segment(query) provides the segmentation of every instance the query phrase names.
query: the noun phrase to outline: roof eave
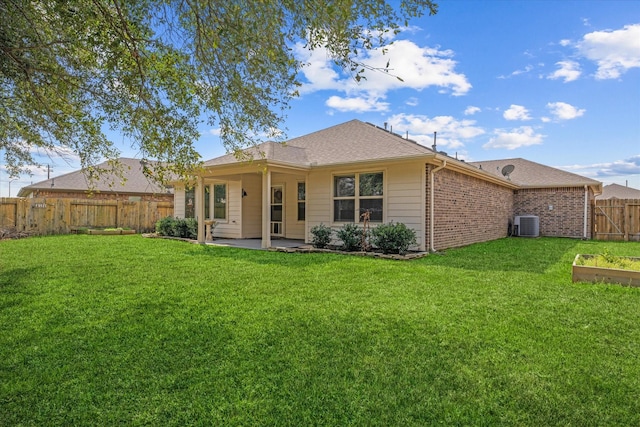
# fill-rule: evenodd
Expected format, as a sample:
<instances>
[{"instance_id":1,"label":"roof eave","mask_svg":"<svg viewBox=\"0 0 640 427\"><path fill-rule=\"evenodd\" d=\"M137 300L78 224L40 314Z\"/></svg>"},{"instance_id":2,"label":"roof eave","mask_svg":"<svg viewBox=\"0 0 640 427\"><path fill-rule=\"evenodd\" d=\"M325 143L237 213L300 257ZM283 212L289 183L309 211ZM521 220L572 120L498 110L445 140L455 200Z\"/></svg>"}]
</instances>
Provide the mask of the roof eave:
<instances>
[{"instance_id":1,"label":"roof eave","mask_svg":"<svg viewBox=\"0 0 640 427\"><path fill-rule=\"evenodd\" d=\"M441 162L447 161L446 168L452 170L463 173L487 181L512 189L517 189L521 187L513 182L499 177L493 174L478 168L465 162L446 156L437 153L433 158Z\"/></svg>"}]
</instances>

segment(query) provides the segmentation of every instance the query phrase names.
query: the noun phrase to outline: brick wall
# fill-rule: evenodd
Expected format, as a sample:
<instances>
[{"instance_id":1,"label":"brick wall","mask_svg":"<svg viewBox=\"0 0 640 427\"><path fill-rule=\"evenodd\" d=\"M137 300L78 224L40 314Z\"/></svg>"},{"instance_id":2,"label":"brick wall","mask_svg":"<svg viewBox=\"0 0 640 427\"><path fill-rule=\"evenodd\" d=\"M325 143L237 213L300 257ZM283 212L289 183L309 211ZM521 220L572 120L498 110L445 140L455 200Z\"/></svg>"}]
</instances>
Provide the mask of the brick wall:
<instances>
[{"instance_id":1,"label":"brick wall","mask_svg":"<svg viewBox=\"0 0 640 427\"><path fill-rule=\"evenodd\" d=\"M514 197L514 215L537 215L540 220L540 235L545 236L570 237L577 238L583 237L585 191L583 187L565 188L527 189L516 190ZM587 238L591 238L591 214L594 196L590 189L589 194L587 221Z\"/></svg>"},{"instance_id":2,"label":"brick wall","mask_svg":"<svg viewBox=\"0 0 640 427\"><path fill-rule=\"evenodd\" d=\"M513 218L513 205L514 199L513 190L476 178L446 169L442 169L435 174L435 196L434 245L436 250L467 245L474 243L492 240L507 236L509 220ZM427 214L426 219L426 242L430 243L430 211L429 206L431 198L430 191L430 172L434 167L427 164L426 169Z\"/></svg>"},{"instance_id":3,"label":"brick wall","mask_svg":"<svg viewBox=\"0 0 640 427\"><path fill-rule=\"evenodd\" d=\"M151 202L173 202L174 198L174 194L138 194L128 193L124 194L101 192L95 192L91 194L83 192L67 192L43 190L36 190L32 193L34 197L48 198L46 197L62 198L87 199L98 200L111 200L130 201L129 197L140 197L140 201Z\"/></svg>"}]
</instances>

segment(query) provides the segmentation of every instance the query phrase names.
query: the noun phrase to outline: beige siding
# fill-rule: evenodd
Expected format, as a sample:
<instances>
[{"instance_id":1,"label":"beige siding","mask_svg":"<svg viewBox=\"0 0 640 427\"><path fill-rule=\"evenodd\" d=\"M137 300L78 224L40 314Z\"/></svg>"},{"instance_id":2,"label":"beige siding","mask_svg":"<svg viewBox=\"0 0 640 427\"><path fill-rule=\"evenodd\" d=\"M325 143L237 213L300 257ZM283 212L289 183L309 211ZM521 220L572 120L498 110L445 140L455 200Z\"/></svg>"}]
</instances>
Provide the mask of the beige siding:
<instances>
[{"instance_id":1,"label":"beige siding","mask_svg":"<svg viewBox=\"0 0 640 427\"><path fill-rule=\"evenodd\" d=\"M242 238L260 238L262 231L262 174L254 173L256 174L244 174L242 178L242 187L247 194L242 200Z\"/></svg>"},{"instance_id":2,"label":"beige siding","mask_svg":"<svg viewBox=\"0 0 640 427\"><path fill-rule=\"evenodd\" d=\"M185 190L184 186L180 186L176 185L174 188L174 216L177 218L184 218L185 214Z\"/></svg>"},{"instance_id":3,"label":"beige siding","mask_svg":"<svg viewBox=\"0 0 640 427\"><path fill-rule=\"evenodd\" d=\"M416 231L419 247L423 242L425 233L424 226L424 203L423 174L424 164L419 162L380 165L354 166L349 168L323 169L312 170L309 174L307 185L307 213L308 229L320 224L330 225L335 231L342 227L343 223L333 223L333 217L332 182L334 174L370 172L380 171L384 172L384 212L383 219L384 223L395 222L401 222ZM311 241L311 236L307 234L307 241ZM378 224L372 224L373 228Z\"/></svg>"},{"instance_id":4,"label":"beige siding","mask_svg":"<svg viewBox=\"0 0 640 427\"><path fill-rule=\"evenodd\" d=\"M227 221L218 221L214 233L214 237L223 238L241 238L242 228L241 230L242 199L241 195L242 187L242 181L225 181L227 185Z\"/></svg>"},{"instance_id":5,"label":"beige siding","mask_svg":"<svg viewBox=\"0 0 640 427\"><path fill-rule=\"evenodd\" d=\"M386 180L385 197L386 213L384 221L387 223L391 221L395 223L403 223L408 227L414 230L416 234L418 245L421 245L424 238L423 200L422 173L424 166L421 162L413 164L397 164L388 167L385 174Z\"/></svg>"},{"instance_id":6,"label":"beige siding","mask_svg":"<svg viewBox=\"0 0 640 427\"><path fill-rule=\"evenodd\" d=\"M304 239L305 235L305 225L304 221L298 221L297 216L297 186L298 182L304 182L305 178L303 175L295 175L279 173L272 174L272 185L282 185L284 189L284 202L285 206L284 217L284 233L286 238L295 239Z\"/></svg>"},{"instance_id":7,"label":"beige siding","mask_svg":"<svg viewBox=\"0 0 640 427\"><path fill-rule=\"evenodd\" d=\"M330 170L326 169L315 170L310 171L307 182L307 197L306 214L308 226L307 233L313 227L322 223L326 225L331 225L332 221L331 192L331 179L332 175ZM311 241L311 237L308 233L306 239L307 243Z\"/></svg>"}]
</instances>

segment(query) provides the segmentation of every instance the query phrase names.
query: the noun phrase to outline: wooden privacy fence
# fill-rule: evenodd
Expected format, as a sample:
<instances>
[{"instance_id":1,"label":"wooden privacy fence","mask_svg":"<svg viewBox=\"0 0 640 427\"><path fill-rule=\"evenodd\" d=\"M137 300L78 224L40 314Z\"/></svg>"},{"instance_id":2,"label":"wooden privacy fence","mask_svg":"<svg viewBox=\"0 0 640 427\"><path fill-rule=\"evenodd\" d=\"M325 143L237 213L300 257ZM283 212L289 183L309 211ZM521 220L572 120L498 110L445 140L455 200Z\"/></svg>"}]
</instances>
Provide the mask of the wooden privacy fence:
<instances>
[{"instance_id":1,"label":"wooden privacy fence","mask_svg":"<svg viewBox=\"0 0 640 427\"><path fill-rule=\"evenodd\" d=\"M67 234L79 227L118 227L135 229L138 233L155 231L155 224L159 219L169 216L173 216L173 202L131 201L100 200L59 198L0 198L0 228L14 228L20 231L38 235Z\"/></svg>"},{"instance_id":2,"label":"wooden privacy fence","mask_svg":"<svg viewBox=\"0 0 640 427\"><path fill-rule=\"evenodd\" d=\"M606 200L596 200L594 205L593 214L593 238L599 240L611 240L640 241L640 199L608 199Z\"/></svg>"}]
</instances>

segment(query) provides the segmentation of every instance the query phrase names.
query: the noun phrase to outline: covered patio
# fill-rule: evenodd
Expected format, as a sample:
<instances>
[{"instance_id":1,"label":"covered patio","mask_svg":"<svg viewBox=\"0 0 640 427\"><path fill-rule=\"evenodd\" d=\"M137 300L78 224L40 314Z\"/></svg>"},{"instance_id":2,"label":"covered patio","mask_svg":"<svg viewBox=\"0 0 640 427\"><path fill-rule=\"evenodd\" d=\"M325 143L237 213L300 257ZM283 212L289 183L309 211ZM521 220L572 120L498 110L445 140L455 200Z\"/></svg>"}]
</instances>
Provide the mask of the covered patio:
<instances>
[{"instance_id":1,"label":"covered patio","mask_svg":"<svg viewBox=\"0 0 640 427\"><path fill-rule=\"evenodd\" d=\"M260 250L268 250L269 247L265 248L262 244L262 239L258 238L246 239L231 239L217 238L212 241L207 241L204 243L208 245L234 247L238 248ZM304 240L298 239L271 239L271 244L270 248L297 248L309 245L304 242Z\"/></svg>"}]
</instances>

